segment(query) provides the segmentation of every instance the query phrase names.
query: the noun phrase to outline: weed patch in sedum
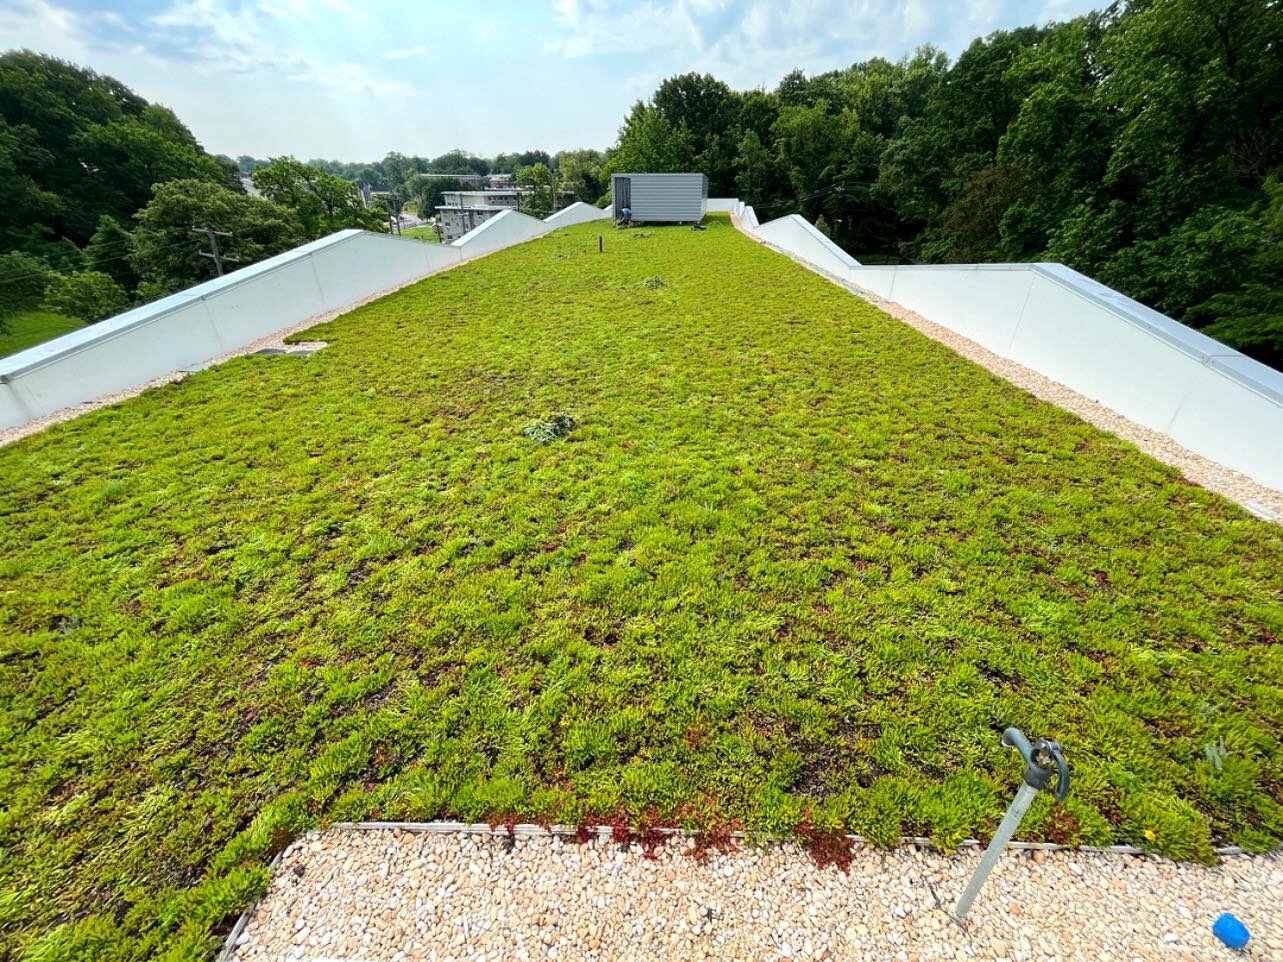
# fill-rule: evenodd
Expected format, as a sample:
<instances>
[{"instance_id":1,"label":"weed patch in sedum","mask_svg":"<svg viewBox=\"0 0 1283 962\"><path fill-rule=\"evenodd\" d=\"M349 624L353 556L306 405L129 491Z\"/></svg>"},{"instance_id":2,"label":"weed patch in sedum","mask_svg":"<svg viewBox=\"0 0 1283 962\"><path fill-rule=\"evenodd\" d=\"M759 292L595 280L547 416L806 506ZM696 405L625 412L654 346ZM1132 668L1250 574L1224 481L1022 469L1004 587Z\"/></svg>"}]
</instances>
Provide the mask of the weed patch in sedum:
<instances>
[{"instance_id":1,"label":"weed patch in sedum","mask_svg":"<svg viewBox=\"0 0 1283 962\"><path fill-rule=\"evenodd\" d=\"M1008 723L1063 741L1075 774L1065 807L1038 800L1022 835L1072 843L1136 842L1180 858L1208 859L1216 841L1267 849L1283 839L1283 530L1258 521L1117 440L1023 393L714 219L706 232L660 228L597 248L598 227L573 228L438 275L299 336L331 345L311 357L243 357L0 449L0 954L32 959L201 958L265 884L267 859L301 829L335 820L441 818L663 824L803 835L840 862L824 834L846 829L890 845L902 834L928 834L944 846L991 832L1015 789L1020 764L997 738Z\"/></svg>"}]
</instances>

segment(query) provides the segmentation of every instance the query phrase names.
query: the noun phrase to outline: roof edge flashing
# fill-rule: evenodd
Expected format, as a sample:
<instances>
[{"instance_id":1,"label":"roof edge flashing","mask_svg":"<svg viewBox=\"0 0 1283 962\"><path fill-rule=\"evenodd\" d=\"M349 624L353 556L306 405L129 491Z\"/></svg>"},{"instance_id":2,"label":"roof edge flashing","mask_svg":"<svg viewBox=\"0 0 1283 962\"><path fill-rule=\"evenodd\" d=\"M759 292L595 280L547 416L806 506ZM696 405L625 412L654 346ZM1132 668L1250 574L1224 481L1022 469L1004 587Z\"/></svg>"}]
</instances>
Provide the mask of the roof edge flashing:
<instances>
[{"instance_id":1,"label":"roof edge flashing","mask_svg":"<svg viewBox=\"0 0 1283 962\"><path fill-rule=\"evenodd\" d=\"M206 301L309 258L314 254L335 248L364 235L387 238L392 235L356 229L345 229L218 277L210 279L147 304L142 305L0 359L0 383L9 383L31 372L157 322L198 302ZM399 239L411 243L423 243L408 239Z\"/></svg>"}]
</instances>

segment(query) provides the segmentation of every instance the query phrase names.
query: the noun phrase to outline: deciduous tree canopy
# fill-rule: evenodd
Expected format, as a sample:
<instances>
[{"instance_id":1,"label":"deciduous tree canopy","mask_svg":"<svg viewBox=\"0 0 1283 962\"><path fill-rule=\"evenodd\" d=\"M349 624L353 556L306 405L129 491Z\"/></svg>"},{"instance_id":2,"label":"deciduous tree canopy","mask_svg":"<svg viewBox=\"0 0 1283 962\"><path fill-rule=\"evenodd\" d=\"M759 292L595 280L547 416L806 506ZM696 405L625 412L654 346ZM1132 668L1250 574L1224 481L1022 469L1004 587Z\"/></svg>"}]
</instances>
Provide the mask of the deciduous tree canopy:
<instances>
[{"instance_id":1,"label":"deciduous tree canopy","mask_svg":"<svg viewBox=\"0 0 1283 962\"><path fill-rule=\"evenodd\" d=\"M198 252L205 246L199 237L191 233L192 224L232 233L232 237L219 240L221 250L247 264L281 252L304 242L308 235L295 212L265 199L249 197L203 181L181 180L159 185L153 198L137 217L137 226L133 232L133 264L142 279L142 293L145 298L162 295L215 276L213 263Z\"/></svg>"},{"instance_id":2,"label":"deciduous tree canopy","mask_svg":"<svg viewBox=\"0 0 1283 962\"><path fill-rule=\"evenodd\" d=\"M0 250L21 250L58 261L57 243L64 237L81 246L89 242L104 214L124 222L149 201L154 183L180 178L225 184L228 176L218 162L202 149L190 132L169 109L149 104L117 80L68 63L23 50L0 55L0 188L5 200L0 206Z\"/></svg>"},{"instance_id":3,"label":"deciduous tree canopy","mask_svg":"<svg viewBox=\"0 0 1283 962\"><path fill-rule=\"evenodd\" d=\"M836 240L857 255L943 261L1060 260L1276 366L1283 366L1283 195L1283 5L1265 0L1136 0L1060 24L1001 31L975 41L952 63L930 46L894 64L878 58L812 77L795 70L772 91L735 92L709 75L671 77L627 115L607 165L610 170L703 170L714 195L738 194L769 218L793 211L824 219Z\"/></svg>"},{"instance_id":4,"label":"deciduous tree canopy","mask_svg":"<svg viewBox=\"0 0 1283 962\"><path fill-rule=\"evenodd\" d=\"M290 157L280 157L253 172L251 178L255 186L267 199L290 209L295 213L308 236L314 239L344 228L383 229L381 213L365 207L360 195L351 182Z\"/></svg>"}]
</instances>

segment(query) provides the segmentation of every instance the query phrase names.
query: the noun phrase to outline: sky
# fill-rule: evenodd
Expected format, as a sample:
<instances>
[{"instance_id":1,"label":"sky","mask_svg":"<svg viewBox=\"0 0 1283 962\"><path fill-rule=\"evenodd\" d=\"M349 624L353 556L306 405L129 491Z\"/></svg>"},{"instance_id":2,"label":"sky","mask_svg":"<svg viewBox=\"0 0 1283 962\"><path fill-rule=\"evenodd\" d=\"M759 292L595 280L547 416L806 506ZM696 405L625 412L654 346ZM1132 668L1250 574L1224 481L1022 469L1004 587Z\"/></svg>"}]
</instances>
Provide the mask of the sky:
<instances>
[{"instance_id":1,"label":"sky","mask_svg":"<svg viewBox=\"0 0 1283 962\"><path fill-rule=\"evenodd\" d=\"M972 39L997 29L1067 19L1102 5L1103 0L574 0L491 0L485 4L438 0L0 0L0 45L55 55L118 78L146 99L172 108L210 152L261 157L289 154L305 159L375 160L393 150L430 157L458 147L487 157L502 151L610 146L632 102L647 98L663 78L693 70L712 73L738 89L773 86L794 67L812 74L876 56L896 59L929 42L956 57Z\"/></svg>"}]
</instances>

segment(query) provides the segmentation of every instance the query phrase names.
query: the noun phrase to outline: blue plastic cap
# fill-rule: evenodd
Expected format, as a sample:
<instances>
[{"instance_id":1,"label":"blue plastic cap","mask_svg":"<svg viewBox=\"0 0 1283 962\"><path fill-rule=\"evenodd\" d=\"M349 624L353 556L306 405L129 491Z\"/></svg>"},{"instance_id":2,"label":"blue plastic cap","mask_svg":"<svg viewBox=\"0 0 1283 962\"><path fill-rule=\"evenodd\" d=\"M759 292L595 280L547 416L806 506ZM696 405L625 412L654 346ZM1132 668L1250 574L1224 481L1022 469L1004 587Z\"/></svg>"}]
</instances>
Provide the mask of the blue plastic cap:
<instances>
[{"instance_id":1,"label":"blue plastic cap","mask_svg":"<svg viewBox=\"0 0 1283 962\"><path fill-rule=\"evenodd\" d=\"M1247 945L1250 939L1250 934L1246 926L1232 914L1224 913L1212 925L1213 934L1224 944L1232 950L1243 950Z\"/></svg>"}]
</instances>

